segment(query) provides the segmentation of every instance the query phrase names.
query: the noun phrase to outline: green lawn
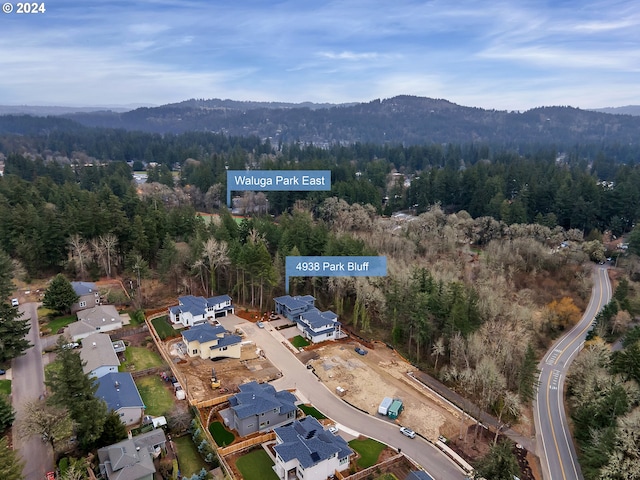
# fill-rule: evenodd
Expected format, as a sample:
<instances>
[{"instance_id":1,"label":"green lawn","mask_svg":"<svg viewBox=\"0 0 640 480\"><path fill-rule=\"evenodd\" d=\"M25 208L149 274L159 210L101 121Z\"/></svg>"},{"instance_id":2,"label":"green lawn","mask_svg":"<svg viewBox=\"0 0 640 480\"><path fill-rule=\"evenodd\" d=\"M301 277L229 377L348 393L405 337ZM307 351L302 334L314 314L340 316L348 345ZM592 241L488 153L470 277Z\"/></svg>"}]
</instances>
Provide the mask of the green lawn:
<instances>
[{"instance_id":1,"label":"green lawn","mask_svg":"<svg viewBox=\"0 0 640 480\"><path fill-rule=\"evenodd\" d=\"M363 468L367 468L376 464L380 454L387 446L372 439L358 440L356 439L349 442L349 446L355 451L359 453L360 457L357 462L358 467Z\"/></svg>"},{"instance_id":2,"label":"green lawn","mask_svg":"<svg viewBox=\"0 0 640 480\"><path fill-rule=\"evenodd\" d=\"M261 448L252 451L236 460L236 466L245 480L278 480L278 477L272 469L274 464L266 452Z\"/></svg>"},{"instance_id":3,"label":"green lawn","mask_svg":"<svg viewBox=\"0 0 640 480\"><path fill-rule=\"evenodd\" d=\"M314 407L302 404L298 406L306 415L311 416L319 420L325 419L328 418Z\"/></svg>"},{"instance_id":4,"label":"green lawn","mask_svg":"<svg viewBox=\"0 0 640 480\"><path fill-rule=\"evenodd\" d=\"M161 366L163 363L162 358L156 352L144 347L128 347L125 351L125 361L120 366L119 371L123 372L144 370L149 368Z\"/></svg>"},{"instance_id":5,"label":"green lawn","mask_svg":"<svg viewBox=\"0 0 640 480\"><path fill-rule=\"evenodd\" d=\"M174 398L170 391L165 388L165 384L158 375L151 375L136 380L136 384L141 397L146 407L145 414L153 416L161 416L166 415L170 412L174 405Z\"/></svg>"},{"instance_id":6,"label":"green lawn","mask_svg":"<svg viewBox=\"0 0 640 480\"><path fill-rule=\"evenodd\" d=\"M48 322L47 326L50 330L52 335L57 334L58 330L65 327L71 323L75 322L78 318L74 315L65 316L57 317L53 319Z\"/></svg>"},{"instance_id":7,"label":"green lawn","mask_svg":"<svg viewBox=\"0 0 640 480\"><path fill-rule=\"evenodd\" d=\"M303 337L299 335L297 335L291 339L291 343L294 347L299 348L305 347L311 344L310 343L310 342Z\"/></svg>"},{"instance_id":8,"label":"green lawn","mask_svg":"<svg viewBox=\"0 0 640 480\"><path fill-rule=\"evenodd\" d=\"M207 469L207 465L198 452L190 436L186 435L181 437L172 439L177 450L180 470L183 478L188 478L195 473L199 473L203 468Z\"/></svg>"},{"instance_id":9,"label":"green lawn","mask_svg":"<svg viewBox=\"0 0 640 480\"><path fill-rule=\"evenodd\" d=\"M208 428L212 436L216 443L219 447L223 447L231 444L235 439L234 434L226 429L222 423L215 421L210 424Z\"/></svg>"},{"instance_id":10,"label":"green lawn","mask_svg":"<svg viewBox=\"0 0 640 480\"><path fill-rule=\"evenodd\" d=\"M159 337L163 340L173 336L177 336L177 332L168 322L167 316L163 316L155 319L151 321Z\"/></svg>"},{"instance_id":11,"label":"green lawn","mask_svg":"<svg viewBox=\"0 0 640 480\"><path fill-rule=\"evenodd\" d=\"M0 380L0 393L7 394L5 395L10 395L11 393L11 380Z\"/></svg>"}]
</instances>

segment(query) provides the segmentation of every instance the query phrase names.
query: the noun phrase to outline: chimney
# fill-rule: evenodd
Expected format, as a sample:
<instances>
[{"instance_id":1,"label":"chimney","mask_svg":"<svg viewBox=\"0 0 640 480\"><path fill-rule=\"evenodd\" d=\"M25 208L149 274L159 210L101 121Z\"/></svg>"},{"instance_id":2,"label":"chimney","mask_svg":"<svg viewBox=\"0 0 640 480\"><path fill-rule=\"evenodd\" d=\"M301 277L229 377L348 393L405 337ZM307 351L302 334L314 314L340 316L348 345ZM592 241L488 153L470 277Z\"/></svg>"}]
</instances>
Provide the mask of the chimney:
<instances>
[{"instance_id":1,"label":"chimney","mask_svg":"<svg viewBox=\"0 0 640 480\"><path fill-rule=\"evenodd\" d=\"M116 382L115 380L114 385L117 391L119 391L120 384L117 380Z\"/></svg>"}]
</instances>

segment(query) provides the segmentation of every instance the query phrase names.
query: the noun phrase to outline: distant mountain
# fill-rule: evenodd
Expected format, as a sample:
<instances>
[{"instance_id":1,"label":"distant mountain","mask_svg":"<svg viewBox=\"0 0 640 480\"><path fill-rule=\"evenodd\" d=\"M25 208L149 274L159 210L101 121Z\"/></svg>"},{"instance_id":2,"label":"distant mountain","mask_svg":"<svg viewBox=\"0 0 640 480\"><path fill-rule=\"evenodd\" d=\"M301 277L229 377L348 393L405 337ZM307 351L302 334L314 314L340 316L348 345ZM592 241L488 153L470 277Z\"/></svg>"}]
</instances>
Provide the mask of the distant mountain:
<instances>
[{"instance_id":1,"label":"distant mountain","mask_svg":"<svg viewBox=\"0 0 640 480\"><path fill-rule=\"evenodd\" d=\"M609 107L605 108L595 109L593 111L611 114L624 114L629 115L640 116L640 105L628 105L630 106L614 107Z\"/></svg>"},{"instance_id":2,"label":"distant mountain","mask_svg":"<svg viewBox=\"0 0 640 480\"><path fill-rule=\"evenodd\" d=\"M13 115L22 114L26 114L36 116L51 116L82 112L94 112L108 110L121 113L135 109L144 106L140 104L135 105L94 106L84 107L52 106L7 105L0 105L0 115L13 114ZM148 107L154 105L143 105Z\"/></svg>"}]
</instances>

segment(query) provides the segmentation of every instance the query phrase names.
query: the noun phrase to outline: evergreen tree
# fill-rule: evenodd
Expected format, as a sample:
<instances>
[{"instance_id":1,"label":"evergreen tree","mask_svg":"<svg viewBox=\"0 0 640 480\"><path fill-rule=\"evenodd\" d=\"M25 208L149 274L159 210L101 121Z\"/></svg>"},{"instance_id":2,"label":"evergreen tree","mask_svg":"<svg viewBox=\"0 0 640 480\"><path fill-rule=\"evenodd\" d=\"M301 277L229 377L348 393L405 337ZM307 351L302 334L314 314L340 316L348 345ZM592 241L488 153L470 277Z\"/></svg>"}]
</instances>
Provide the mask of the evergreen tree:
<instances>
[{"instance_id":1,"label":"evergreen tree","mask_svg":"<svg viewBox=\"0 0 640 480\"><path fill-rule=\"evenodd\" d=\"M528 344L527 348L518 373L518 393L521 402L528 403L534 399L537 387L537 380L539 373L537 365L536 355L532 345Z\"/></svg>"},{"instance_id":2,"label":"evergreen tree","mask_svg":"<svg viewBox=\"0 0 640 480\"><path fill-rule=\"evenodd\" d=\"M7 437L2 437L0 440L0 477L4 480L23 480L24 478L22 473L23 465L17 454L13 449L9 448Z\"/></svg>"},{"instance_id":3,"label":"evergreen tree","mask_svg":"<svg viewBox=\"0 0 640 480\"><path fill-rule=\"evenodd\" d=\"M518 476L520 472L517 460L512 451L512 447L510 442L505 440L491 447L490 451L476 463L476 476L494 480L513 480L514 476Z\"/></svg>"},{"instance_id":4,"label":"evergreen tree","mask_svg":"<svg viewBox=\"0 0 640 480\"><path fill-rule=\"evenodd\" d=\"M78 353L63 347L67 339L61 336L57 345L55 367L48 371L45 383L50 389L52 393L48 400L49 404L67 408L72 419L76 424L76 432L82 449L88 449L95 445L97 441L102 435L107 417L107 407L103 400L96 397L97 384L94 379L87 376L83 371L83 363Z\"/></svg>"},{"instance_id":5,"label":"evergreen tree","mask_svg":"<svg viewBox=\"0 0 640 480\"><path fill-rule=\"evenodd\" d=\"M15 413L13 409L11 404L5 394L0 394L0 433L4 432L7 428L11 426L15 418Z\"/></svg>"},{"instance_id":6,"label":"evergreen tree","mask_svg":"<svg viewBox=\"0 0 640 480\"><path fill-rule=\"evenodd\" d=\"M98 446L106 446L114 444L126 438L127 438L127 429L120 419L119 415L114 410L110 410L107 416L102 434L97 443Z\"/></svg>"},{"instance_id":7,"label":"evergreen tree","mask_svg":"<svg viewBox=\"0 0 640 480\"><path fill-rule=\"evenodd\" d=\"M0 364L12 359L23 354L31 345L25 337L31 328L29 324L28 320L20 320L22 313L19 312L17 307L13 307L3 301L0 305Z\"/></svg>"},{"instance_id":8,"label":"evergreen tree","mask_svg":"<svg viewBox=\"0 0 640 480\"><path fill-rule=\"evenodd\" d=\"M44 295L43 304L46 308L49 308L60 314L68 313L72 304L78 301L78 296L75 292L71 284L64 275L58 274L51 282Z\"/></svg>"}]
</instances>

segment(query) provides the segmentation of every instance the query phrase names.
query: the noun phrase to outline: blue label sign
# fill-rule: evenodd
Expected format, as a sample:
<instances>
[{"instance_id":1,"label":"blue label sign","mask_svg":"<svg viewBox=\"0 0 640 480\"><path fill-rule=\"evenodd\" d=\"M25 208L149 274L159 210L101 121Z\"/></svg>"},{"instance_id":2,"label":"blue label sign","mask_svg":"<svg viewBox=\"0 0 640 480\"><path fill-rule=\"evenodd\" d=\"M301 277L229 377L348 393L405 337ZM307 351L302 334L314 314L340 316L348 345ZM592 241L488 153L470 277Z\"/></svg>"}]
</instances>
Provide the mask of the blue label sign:
<instances>
[{"instance_id":1,"label":"blue label sign","mask_svg":"<svg viewBox=\"0 0 640 480\"><path fill-rule=\"evenodd\" d=\"M252 171L246 170L229 170L227 173L227 203L230 207L232 191L327 191L331 189L331 172L328 170L258 170Z\"/></svg>"},{"instance_id":2,"label":"blue label sign","mask_svg":"<svg viewBox=\"0 0 640 480\"><path fill-rule=\"evenodd\" d=\"M308 276L387 276L387 266L386 257L380 256L288 256L286 259L286 291L288 294L289 288L289 277Z\"/></svg>"}]
</instances>

